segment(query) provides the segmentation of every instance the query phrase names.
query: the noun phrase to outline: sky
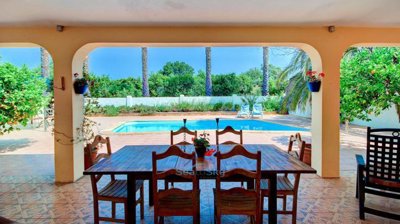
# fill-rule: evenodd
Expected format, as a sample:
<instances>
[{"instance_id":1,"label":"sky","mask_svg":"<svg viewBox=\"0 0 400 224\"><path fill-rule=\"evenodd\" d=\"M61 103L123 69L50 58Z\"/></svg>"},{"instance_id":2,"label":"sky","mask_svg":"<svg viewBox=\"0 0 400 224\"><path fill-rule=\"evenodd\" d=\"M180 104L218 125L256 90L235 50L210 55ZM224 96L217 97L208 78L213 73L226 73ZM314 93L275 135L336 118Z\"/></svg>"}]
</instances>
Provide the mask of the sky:
<instances>
[{"instance_id":1,"label":"sky","mask_svg":"<svg viewBox=\"0 0 400 224\"><path fill-rule=\"evenodd\" d=\"M141 77L141 48L137 47L111 47L109 48L104 47L93 50L89 55L89 71L98 75L108 75L113 79L132 77ZM262 63L262 47L213 47L211 59L212 63L212 74L221 74L234 72L238 74L256 67L261 67ZM200 70L205 71L205 48L201 47L152 47L148 49L148 67L149 73L156 72L162 69L166 62L171 61L182 61L187 63L193 67L196 72ZM40 66L40 48L0 48L0 62L9 62L18 66L26 65L31 68ZM281 67L285 67L289 63L291 49L280 47L271 47L269 55L270 64Z\"/></svg>"}]
</instances>

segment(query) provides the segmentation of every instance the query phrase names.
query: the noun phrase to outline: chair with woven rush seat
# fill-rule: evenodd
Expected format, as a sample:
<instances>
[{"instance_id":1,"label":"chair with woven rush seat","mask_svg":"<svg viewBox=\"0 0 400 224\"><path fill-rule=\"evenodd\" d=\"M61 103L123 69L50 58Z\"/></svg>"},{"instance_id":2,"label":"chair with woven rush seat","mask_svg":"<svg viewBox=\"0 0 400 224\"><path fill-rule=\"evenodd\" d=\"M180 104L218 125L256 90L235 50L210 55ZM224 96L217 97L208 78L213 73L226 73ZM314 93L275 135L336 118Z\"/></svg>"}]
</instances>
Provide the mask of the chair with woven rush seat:
<instances>
[{"instance_id":1,"label":"chair with woven rush seat","mask_svg":"<svg viewBox=\"0 0 400 224\"><path fill-rule=\"evenodd\" d=\"M226 153L217 152L216 156L217 158L217 170L216 187L214 190L214 212L216 224L221 224L221 215L248 215L256 223L261 223L260 202L260 189L261 167L261 152L253 153L249 152L241 145L235 145L232 150ZM235 156L242 156L247 162L243 162L243 164L251 164L249 161L255 162L255 166L251 168L251 170L243 168L237 168L229 170L225 170L221 168L221 161ZM232 178L236 178L238 179L243 178L247 180L252 179L255 183L255 189L247 189L242 186L228 189L222 189L221 184L226 178L230 183Z\"/></svg>"},{"instance_id":2,"label":"chair with woven rush seat","mask_svg":"<svg viewBox=\"0 0 400 224\"><path fill-rule=\"evenodd\" d=\"M294 174L294 182L292 183L290 179L288 174L283 174L285 175L277 176L277 198L281 198L283 201L283 206L281 211L277 211L277 214L292 214L292 223L296 223L297 211L297 204L298 190L300 179L300 174ZM287 151L289 155L295 157L301 161L304 155L305 148L306 144L305 142L300 140L299 136L296 134L295 136L291 135L289 139L288 151ZM269 180L263 179L261 181L261 208L262 214L268 214L268 210L264 210L264 197L269 197ZM292 204L292 210L290 211L287 210L287 199L288 195L293 197ZM292 149L295 142L299 148L298 153L293 153L294 151Z\"/></svg>"},{"instance_id":3,"label":"chair with woven rush seat","mask_svg":"<svg viewBox=\"0 0 400 224\"><path fill-rule=\"evenodd\" d=\"M185 134L193 137L197 137L197 131L191 131L186 127L184 126L179 129L179 130L174 132L174 131L171 130L170 135L170 144L173 145L191 145L193 144L189 142L185 139L182 141L175 143L174 142L174 136L182 134Z\"/></svg>"},{"instance_id":4,"label":"chair with woven rush seat","mask_svg":"<svg viewBox=\"0 0 400 224\"><path fill-rule=\"evenodd\" d=\"M392 213L371 208L365 206L365 194L372 194L395 199L400 199L400 129L372 129L368 126L367 133L366 163L361 155L356 155L357 165L357 173L356 196L359 200L359 216L363 221L365 218L365 213L368 213L380 216L397 220L400 220L400 214Z\"/></svg>"},{"instance_id":5,"label":"chair with woven rush seat","mask_svg":"<svg viewBox=\"0 0 400 224\"><path fill-rule=\"evenodd\" d=\"M98 189L97 183L99 182L103 175L91 175L91 179L93 195L94 215L94 223L98 223L102 221L126 223L126 220L116 218L116 203L124 203L125 218L128 212L136 212L134 211L127 211L127 180L120 180L115 178L115 175L110 175L110 180L105 186L100 189ZM107 154L99 154L96 158L91 165L93 165L108 157L112 155L110 141L108 137L104 138L98 135L95 138L93 142L86 150L90 150L90 147L99 147L100 144L107 144ZM140 198L136 201L136 205L140 204L140 215L141 219L144 219L144 191L143 180L136 181L135 192L140 191ZM112 206L111 211L112 212L111 217L99 217L99 201L110 201Z\"/></svg>"},{"instance_id":6,"label":"chair with woven rush seat","mask_svg":"<svg viewBox=\"0 0 400 224\"><path fill-rule=\"evenodd\" d=\"M164 223L164 216L193 216L193 223L200 223L200 218L199 189L196 173L196 159L194 151L190 154L183 152L177 145L172 145L164 152L160 154L153 152L152 157L153 168L152 175L154 205L154 223ZM191 172L185 172L185 171L173 168L176 163L171 163L171 168L161 171L158 170L157 161L165 159L174 156L180 159L190 160ZM184 190L177 188L172 188L158 189L158 180L166 180L171 177L178 177L192 183L192 190ZM167 161L165 166L168 166Z\"/></svg>"},{"instance_id":7,"label":"chair with woven rush seat","mask_svg":"<svg viewBox=\"0 0 400 224\"><path fill-rule=\"evenodd\" d=\"M222 145L234 145L238 144L242 145L243 143L243 130L237 131L231 126L226 126L222 131L216 130L216 142L217 146ZM230 141L232 140L226 141L221 143L219 138L222 134L223 135L228 133L231 133L239 136L239 142L235 141Z\"/></svg>"}]
</instances>

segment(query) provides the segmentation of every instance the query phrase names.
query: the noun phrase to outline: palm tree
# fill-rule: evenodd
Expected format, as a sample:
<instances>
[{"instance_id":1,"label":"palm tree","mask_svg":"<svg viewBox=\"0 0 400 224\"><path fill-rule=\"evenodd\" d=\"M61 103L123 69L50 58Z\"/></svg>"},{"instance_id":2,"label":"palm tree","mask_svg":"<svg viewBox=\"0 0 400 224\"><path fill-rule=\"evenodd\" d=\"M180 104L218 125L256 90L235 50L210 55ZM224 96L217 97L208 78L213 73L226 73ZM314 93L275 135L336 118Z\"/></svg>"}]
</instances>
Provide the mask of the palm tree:
<instances>
[{"instance_id":1,"label":"palm tree","mask_svg":"<svg viewBox=\"0 0 400 224\"><path fill-rule=\"evenodd\" d=\"M212 87L211 70L211 47L206 47L206 87L205 85L206 91L206 96L212 96Z\"/></svg>"},{"instance_id":2,"label":"palm tree","mask_svg":"<svg viewBox=\"0 0 400 224\"><path fill-rule=\"evenodd\" d=\"M48 79L50 75L49 67L50 65L50 56L47 50L43 48L40 48L41 56L41 71L42 77Z\"/></svg>"},{"instance_id":3,"label":"palm tree","mask_svg":"<svg viewBox=\"0 0 400 224\"><path fill-rule=\"evenodd\" d=\"M148 65L147 61L148 57L147 51L147 47L142 47L142 80L143 78L142 87L142 91L143 97L148 97L150 96L149 91L148 74Z\"/></svg>"},{"instance_id":4,"label":"palm tree","mask_svg":"<svg viewBox=\"0 0 400 224\"><path fill-rule=\"evenodd\" d=\"M269 94L269 71L268 67L269 63L269 48L267 47L263 47L263 73L262 90L262 96L268 96Z\"/></svg>"},{"instance_id":5,"label":"palm tree","mask_svg":"<svg viewBox=\"0 0 400 224\"><path fill-rule=\"evenodd\" d=\"M307 102L311 99L311 95L308 89L307 84L305 77L306 72L312 68L311 60L305 52L301 50L297 50L291 59L287 67L278 75L277 84L282 85L288 79L288 84L285 90L285 94L283 98L282 105L284 110L296 110L300 104L301 109L305 109Z\"/></svg>"},{"instance_id":6,"label":"palm tree","mask_svg":"<svg viewBox=\"0 0 400 224\"><path fill-rule=\"evenodd\" d=\"M88 56L86 56L83 62L83 70L82 74L83 72L83 77L87 77L85 78L89 77L89 73L88 60Z\"/></svg>"}]
</instances>

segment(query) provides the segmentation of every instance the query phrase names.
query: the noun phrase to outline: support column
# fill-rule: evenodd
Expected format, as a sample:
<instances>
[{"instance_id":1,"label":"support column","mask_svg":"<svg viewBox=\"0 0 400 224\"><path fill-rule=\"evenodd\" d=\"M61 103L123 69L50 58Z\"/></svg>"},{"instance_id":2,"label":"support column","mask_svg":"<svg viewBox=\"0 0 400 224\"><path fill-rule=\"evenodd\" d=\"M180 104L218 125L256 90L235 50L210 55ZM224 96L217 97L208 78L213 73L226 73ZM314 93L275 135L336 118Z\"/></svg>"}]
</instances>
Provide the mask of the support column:
<instances>
[{"instance_id":1,"label":"support column","mask_svg":"<svg viewBox=\"0 0 400 224\"><path fill-rule=\"evenodd\" d=\"M312 166L316 169L318 174L322 177L329 178L340 177L340 62L343 52L339 50L332 52L332 47L330 51L319 50L322 64L313 63L313 69L319 72L323 71L326 75L323 79L320 91L317 93L312 93Z\"/></svg>"},{"instance_id":2,"label":"support column","mask_svg":"<svg viewBox=\"0 0 400 224\"><path fill-rule=\"evenodd\" d=\"M81 126L83 118L83 96L75 94L73 88L73 72L77 69L72 69L72 64L73 52L54 51L58 53L53 55L54 67L54 84L55 120L54 133L55 143L55 182L72 182L81 177L84 169L84 160L83 143L77 140L77 129ZM65 84L65 89L61 90L61 80L64 76ZM83 57L82 59L79 72L82 73L82 69Z\"/></svg>"}]
</instances>

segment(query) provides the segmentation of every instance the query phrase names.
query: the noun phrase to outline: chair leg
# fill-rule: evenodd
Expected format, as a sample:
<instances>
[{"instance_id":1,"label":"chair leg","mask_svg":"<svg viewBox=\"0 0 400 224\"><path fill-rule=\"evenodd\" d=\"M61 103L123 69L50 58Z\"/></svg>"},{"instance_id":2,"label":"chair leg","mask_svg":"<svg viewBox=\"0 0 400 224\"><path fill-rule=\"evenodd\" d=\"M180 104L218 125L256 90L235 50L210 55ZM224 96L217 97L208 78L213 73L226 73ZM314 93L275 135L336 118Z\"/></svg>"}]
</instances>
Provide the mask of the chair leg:
<instances>
[{"instance_id":1,"label":"chair leg","mask_svg":"<svg viewBox=\"0 0 400 224\"><path fill-rule=\"evenodd\" d=\"M293 196L292 212L292 224L296 224L297 220L297 191Z\"/></svg>"},{"instance_id":2,"label":"chair leg","mask_svg":"<svg viewBox=\"0 0 400 224\"><path fill-rule=\"evenodd\" d=\"M359 183L359 189L358 193L359 199L359 217L361 220L365 220L365 208L364 204L365 200L365 196L364 187L362 183Z\"/></svg>"},{"instance_id":3,"label":"chair leg","mask_svg":"<svg viewBox=\"0 0 400 224\"><path fill-rule=\"evenodd\" d=\"M161 216L160 219L160 224L164 224L164 216Z\"/></svg>"},{"instance_id":4,"label":"chair leg","mask_svg":"<svg viewBox=\"0 0 400 224\"><path fill-rule=\"evenodd\" d=\"M125 224L128 224L127 216L129 211L128 210L128 204L126 203L124 203L124 218Z\"/></svg>"},{"instance_id":5,"label":"chair leg","mask_svg":"<svg viewBox=\"0 0 400 224\"><path fill-rule=\"evenodd\" d=\"M115 202L111 202L112 204L111 213L112 211L112 218L114 218L115 220L116 216L116 203Z\"/></svg>"},{"instance_id":6,"label":"chair leg","mask_svg":"<svg viewBox=\"0 0 400 224\"><path fill-rule=\"evenodd\" d=\"M358 172L359 174L359 169L357 168L356 183L356 195L355 196L358 200L359 196L358 198L359 194L359 185L358 187L359 183L359 177Z\"/></svg>"},{"instance_id":7,"label":"chair leg","mask_svg":"<svg viewBox=\"0 0 400 224\"><path fill-rule=\"evenodd\" d=\"M217 211L216 215L215 216L215 220L216 224L221 224L222 223L221 220L221 216L220 212Z\"/></svg>"},{"instance_id":8,"label":"chair leg","mask_svg":"<svg viewBox=\"0 0 400 224\"><path fill-rule=\"evenodd\" d=\"M287 197L285 194L282 199L283 199L283 211L286 211L287 209Z\"/></svg>"},{"instance_id":9,"label":"chair leg","mask_svg":"<svg viewBox=\"0 0 400 224\"><path fill-rule=\"evenodd\" d=\"M98 200L96 199L93 200L94 210L94 222L95 224L99 224L99 207Z\"/></svg>"},{"instance_id":10,"label":"chair leg","mask_svg":"<svg viewBox=\"0 0 400 224\"><path fill-rule=\"evenodd\" d=\"M144 186L141 186L140 189L140 217L143 221L144 217Z\"/></svg>"}]
</instances>

